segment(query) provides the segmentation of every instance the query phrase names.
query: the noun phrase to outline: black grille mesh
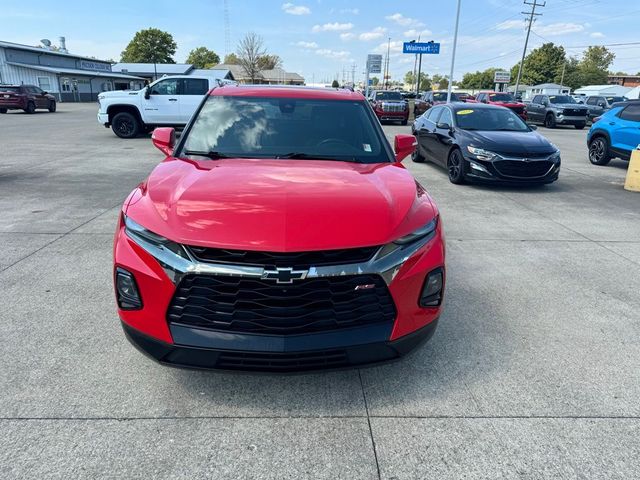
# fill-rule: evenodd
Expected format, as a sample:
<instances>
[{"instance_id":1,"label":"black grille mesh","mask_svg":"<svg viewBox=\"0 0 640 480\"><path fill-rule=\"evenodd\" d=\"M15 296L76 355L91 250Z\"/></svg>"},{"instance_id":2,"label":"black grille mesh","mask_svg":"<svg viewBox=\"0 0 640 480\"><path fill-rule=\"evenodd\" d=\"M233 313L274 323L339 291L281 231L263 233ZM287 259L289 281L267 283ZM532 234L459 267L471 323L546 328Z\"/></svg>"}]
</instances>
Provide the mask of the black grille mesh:
<instances>
[{"instance_id":1,"label":"black grille mesh","mask_svg":"<svg viewBox=\"0 0 640 480\"><path fill-rule=\"evenodd\" d=\"M395 320L396 313L393 301L386 285L379 275L363 275L316 278L295 281L291 284L279 285L272 281L242 277L233 277L198 275L191 274L184 277L178 286L168 310L168 322L222 331L269 334L297 334L333 330Z\"/></svg>"},{"instance_id":2,"label":"black grille mesh","mask_svg":"<svg viewBox=\"0 0 640 480\"><path fill-rule=\"evenodd\" d=\"M499 173L504 176L522 178L531 178L544 176L550 170L553 163L549 161L531 161L527 162L523 161L501 160L493 163L494 166Z\"/></svg>"},{"instance_id":3,"label":"black grille mesh","mask_svg":"<svg viewBox=\"0 0 640 480\"><path fill-rule=\"evenodd\" d=\"M235 250L190 246L188 250L199 260L205 262L273 267L283 267L306 268L317 266L342 265L365 262L371 259L379 247L378 246L348 249L299 252L268 252Z\"/></svg>"},{"instance_id":4,"label":"black grille mesh","mask_svg":"<svg viewBox=\"0 0 640 480\"><path fill-rule=\"evenodd\" d=\"M264 353L242 352L226 352L219 355L216 365L217 368L230 370L288 372L302 370L310 370L345 367L349 364L346 352L342 350L319 351L292 353Z\"/></svg>"}]
</instances>

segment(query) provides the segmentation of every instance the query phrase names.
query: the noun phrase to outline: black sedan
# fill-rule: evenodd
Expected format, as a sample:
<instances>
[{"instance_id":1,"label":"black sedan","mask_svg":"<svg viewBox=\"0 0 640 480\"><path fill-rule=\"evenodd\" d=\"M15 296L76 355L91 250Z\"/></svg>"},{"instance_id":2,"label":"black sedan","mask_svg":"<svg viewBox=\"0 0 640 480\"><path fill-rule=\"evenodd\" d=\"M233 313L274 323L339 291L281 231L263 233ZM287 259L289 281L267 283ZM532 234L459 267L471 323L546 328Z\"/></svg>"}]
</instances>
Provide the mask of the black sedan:
<instances>
[{"instance_id":1,"label":"black sedan","mask_svg":"<svg viewBox=\"0 0 640 480\"><path fill-rule=\"evenodd\" d=\"M544 137L536 132L534 127L528 125L508 108L493 105L456 103L435 106L417 119L412 126L412 132L418 140L418 146L412 157L413 162L430 161L447 168L450 182L460 184L470 181L519 184L544 184L553 182L558 179L561 161L559 150Z\"/></svg>"}]
</instances>

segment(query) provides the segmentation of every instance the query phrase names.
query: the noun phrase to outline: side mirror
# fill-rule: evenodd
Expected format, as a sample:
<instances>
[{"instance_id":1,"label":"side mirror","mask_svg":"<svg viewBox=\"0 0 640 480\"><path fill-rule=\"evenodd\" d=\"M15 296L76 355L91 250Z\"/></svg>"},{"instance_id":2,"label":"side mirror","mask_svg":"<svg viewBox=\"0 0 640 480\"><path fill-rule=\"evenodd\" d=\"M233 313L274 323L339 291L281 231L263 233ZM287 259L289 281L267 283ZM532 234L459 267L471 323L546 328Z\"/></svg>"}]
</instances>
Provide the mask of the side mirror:
<instances>
[{"instance_id":1,"label":"side mirror","mask_svg":"<svg viewBox=\"0 0 640 480\"><path fill-rule=\"evenodd\" d=\"M481 102L486 104L487 103L489 102L485 99L481 99L483 100Z\"/></svg>"},{"instance_id":2,"label":"side mirror","mask_svg":"<svg viewBox=\"0 0 640 480\"><path fill-rule=\"evenodd\" d=\"M603 108L607 105L603 102L599 102L598 105L599 107Z\"/></svg>"},{"instance_id":3,"label":"side mirror","mask_svg":"<svg viewBox=\"0 0 640 480\"><path fill-rule=\"evenodd\" d=\"M443 122L444 123L441 123L440 122L436 124L436 127L439 129L451 130L451 126L447 123Z\"/></svg>"},{"instance_id":4,"label":"side mirror","mask_svg":"<svg viewBox=\"0 0 640 480\"><path fill-rule=\"evenodd\" d=\"M416 138L412 135L402 134L397 134L394 139L394 143L395 157L397 162L400 162L406 157L414 152L417 146L417 142Z\"/></svg>"},{"instance_id":5,"label":"side mirror","mask_svg":"<svg viewBox=\"0 0 640 480\"><path fill-rule=\"evenodd\" d=\"M530 129L533 130L537 130L538 126L537 128L537 125L531 124L527 124Z\"/></svg>"},{"instance_id":6,"label":"side mirror","mask_svg":"<svg viewBox=\"0 0 640 480\"><path fill-rule=\"evenodd\" d=\"M151 95L151 88L150 86L146 86L145 89L144 97L145 99L149 99Z\"/></svg>"},{"instance_id":7,"label":"side mirror","mask_svg":"<svg viewBox=\"0 0 640 480\"><path fill-rule=\"evenodd\" d=\"M175 129L171 127L160 127L153 130L152 141L153 145L157 148L167 156L172 156L175 144Z\"/></svg>"},{"instance_id":8,"label":"side mirror","mask_svg":"<svg viewBox=\"0 0 640 480\"><path fill-rule=\"evenodd\" d=\"M42 91L42 95L46 95L49 93L46 91Z\"/></svg>"},{"instance_id":9,"label":"side mirror","mask_svg":"<svg viewBox=\"0 0 640 480\"><path fill-rule=\"evenodd\" d=\"M546 107L549 105L549 102L545 100L544 101L543 99L541 104Z\"/></svg>"}]
</instances>

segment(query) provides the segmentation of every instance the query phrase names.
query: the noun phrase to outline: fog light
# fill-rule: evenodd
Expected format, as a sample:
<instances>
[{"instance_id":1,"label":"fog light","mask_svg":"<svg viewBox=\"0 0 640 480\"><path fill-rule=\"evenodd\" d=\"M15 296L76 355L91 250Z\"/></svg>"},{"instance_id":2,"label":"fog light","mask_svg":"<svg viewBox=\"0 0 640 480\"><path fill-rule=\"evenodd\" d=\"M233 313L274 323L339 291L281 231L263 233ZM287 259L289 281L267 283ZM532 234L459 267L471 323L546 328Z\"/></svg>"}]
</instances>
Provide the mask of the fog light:
<instances>
[{"instance_id":1,"label":"fog light","mask_svg":"<svg viewBox=\"0 0 640 480\"><path fill-rule=\"evenodd\" d=\"M442 268L437 268L428 274L424 284L419 304L423 307L433 307L441 305L444 279L444 272Z\"/></svg>"},{"instance_id":2,"label":"fog light","mask_svg":"<svg viewBox=\"0 0 640 480\"><path fill-rule=\"evenodd\" d=\"M131 273L121 268L116 268L115 280L118 307L124 310L134 310L142 308L142 301L134 278Z\"/></svg>"}]
</instances>

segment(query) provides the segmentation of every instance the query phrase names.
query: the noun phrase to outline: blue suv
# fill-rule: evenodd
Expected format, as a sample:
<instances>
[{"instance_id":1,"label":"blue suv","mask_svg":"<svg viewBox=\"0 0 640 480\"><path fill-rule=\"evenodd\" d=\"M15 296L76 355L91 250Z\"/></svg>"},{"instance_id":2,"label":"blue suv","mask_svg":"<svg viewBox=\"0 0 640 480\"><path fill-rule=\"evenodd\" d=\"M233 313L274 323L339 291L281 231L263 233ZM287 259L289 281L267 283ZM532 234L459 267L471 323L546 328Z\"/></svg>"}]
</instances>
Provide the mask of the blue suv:
<instances>
[{"instance_id":1,"label":"blue suv","mask_svg":"<svg viewBox=\"0 0 640 480\"><path fill-rule=\"evenodd\" d=\"M592 125L587 136L590 162L595 165L607 165L612 158L618 157L624 160L629 160L631 153L640 143L640 100L617 103L613 104L611 109L601 116L599 120Z\"/></svg>"}]
</instances>

